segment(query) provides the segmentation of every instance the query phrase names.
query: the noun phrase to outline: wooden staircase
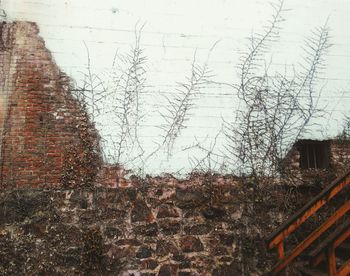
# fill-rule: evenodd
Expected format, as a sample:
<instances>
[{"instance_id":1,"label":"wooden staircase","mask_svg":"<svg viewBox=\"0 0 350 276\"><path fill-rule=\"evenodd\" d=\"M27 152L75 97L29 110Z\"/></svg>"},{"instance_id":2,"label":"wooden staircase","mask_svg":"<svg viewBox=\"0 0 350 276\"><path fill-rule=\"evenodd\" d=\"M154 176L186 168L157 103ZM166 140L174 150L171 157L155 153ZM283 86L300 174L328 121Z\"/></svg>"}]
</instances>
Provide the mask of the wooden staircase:
<instances>
[{"instance_id":1,"label":"wooden staircase","mask_svg":"<svg viewBox=\"0 0 350 276\"><path fill-rule=\"evenodd\" d=\"M292 249L286 253L285 246L285 241L287 237L300 228L302 224L318 211L321 207L325 205L340 192L345 188L350 185L350 171L335 180L321 192L311 200L307 204L280 226L270 235L265 240L266 245L269 250L276 248L278 253L278 260L273 267L270 273L272 275L286 275L285 269L294 262L303 260L303 264L299 274L304 275L321 276L324 275L350 275L350 218L347 218L350 208L350 201L348 198L344 204L333 213L326 221Z\"/></svg>"}]
</instances>

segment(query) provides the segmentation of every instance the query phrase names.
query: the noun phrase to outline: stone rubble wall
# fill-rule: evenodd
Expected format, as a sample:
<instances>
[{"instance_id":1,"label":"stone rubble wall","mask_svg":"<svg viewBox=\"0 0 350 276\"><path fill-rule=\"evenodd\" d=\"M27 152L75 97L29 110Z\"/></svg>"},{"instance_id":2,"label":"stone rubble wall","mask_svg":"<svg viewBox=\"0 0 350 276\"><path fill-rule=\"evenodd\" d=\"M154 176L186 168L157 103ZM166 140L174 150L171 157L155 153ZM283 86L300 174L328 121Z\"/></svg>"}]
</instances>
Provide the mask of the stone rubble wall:
<instances>
[{"instance_id":1,"label":"stone rubble wall","mask_svg":"<svg viewBox=\"0 0 350 276\"><path fill-rule=\"evenodd\" d=\"M261 275L268 270L274 260L274 254L266 254L262 239L289 215L306 202L309 196L303 196L300 192L293 197L285 197L286 191L281 187L258 190L230 176L208 176L202 175L179 181L169 176L134 180L127 188L57 189L21 189L2 191L0 195L0 275L72 275L78 273L86 275L170 275L217 275Z\"/></svg>"}]
</instances>

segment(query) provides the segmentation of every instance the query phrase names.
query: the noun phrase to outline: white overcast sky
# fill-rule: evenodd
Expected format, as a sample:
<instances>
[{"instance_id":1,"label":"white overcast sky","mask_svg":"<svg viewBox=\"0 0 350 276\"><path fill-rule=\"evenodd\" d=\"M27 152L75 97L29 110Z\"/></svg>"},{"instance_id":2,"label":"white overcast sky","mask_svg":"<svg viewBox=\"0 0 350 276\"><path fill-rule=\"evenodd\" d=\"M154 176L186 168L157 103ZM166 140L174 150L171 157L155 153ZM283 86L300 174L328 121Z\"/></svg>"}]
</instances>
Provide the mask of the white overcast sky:
<instances>
[{"instance_id":1,"label":"white overcast sky","mask_svg":"<svg viewBox=\"0 0 350 276\"><path fill-rule=\"evenodd\" d=\"M237 81L237 66L240 55L245 49L246 37L259 30L271 18L272 10L268 1L256 0L92 0L2 0L2 8L7 12L8 20L23 20L36 22L40 28L40 33L61 69L79 82L81 71L85 71L87 61L84 43L88 46L93 69L97 72L106 71L111 65L115 52L126 52L133 43L135 26L145 24L141 37L141 44L147 57L147 87L145 95L145 105L147 109L147 116L141 134L146 150L151 152L159 135L157 126L162 122L157 113L162 106L161 95L169 95L176 92L176 83L183 81L190 71L190 65L195 52L198 60L204 60L213 44L218 42L210 56L209 65L215 75L215 81L233 83ZM331 40L332 46L326 59L327 65L319 85L323 88L320 104L328 112L324 119L318 121L319 125L307 138L328 138L337 133L341 127L344 114L348 113L350 101L350 34L349 30L350 0L285 0L285 14L279 41L274 44L270 58L275 66L287 67L298 64L301 60L303 42L313 28L324 25L328 17L328 25L331 30ZM192 167L188 161L194 156L200 158L201 152L182 151L192 145L198 140L209 146L220 129L222 117L228 118L232 115L235 105L232 91L226 87L212 85L197 102L197 107L177 143L174 157L167 161L159 155L146 170L151 172L188 170ZM105 129L102 134L114 129L104 121L100 123L100 128ZM224 138L219 135L218 140L219 147Z\"/></svg>"}]
</instances>

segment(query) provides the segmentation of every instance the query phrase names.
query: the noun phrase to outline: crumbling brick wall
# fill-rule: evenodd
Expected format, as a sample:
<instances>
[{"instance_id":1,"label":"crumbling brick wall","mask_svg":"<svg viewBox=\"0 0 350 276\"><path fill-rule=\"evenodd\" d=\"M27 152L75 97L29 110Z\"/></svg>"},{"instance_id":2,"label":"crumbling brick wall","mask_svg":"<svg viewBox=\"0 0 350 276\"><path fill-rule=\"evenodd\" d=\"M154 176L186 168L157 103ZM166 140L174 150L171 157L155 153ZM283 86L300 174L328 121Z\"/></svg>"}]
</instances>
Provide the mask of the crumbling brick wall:
<instances>
[{"instance_id":1,"label":"crumbling brick wall","mask_svg":"<svg viewBox=\"0 0 350 276\"><path fill-rule=\"evenodd\" d=\"M1 23L1 36L2 46L0 50L0 173L0 187L72 186L87 185L92 183L96 175L101 162L99 153L98 136L86 113L70 93L69 78L63 74L55 63L43 40L38 34L38 28L35 23L23 22L16 22L12 23Z\"/></svg>"}]
</instances>

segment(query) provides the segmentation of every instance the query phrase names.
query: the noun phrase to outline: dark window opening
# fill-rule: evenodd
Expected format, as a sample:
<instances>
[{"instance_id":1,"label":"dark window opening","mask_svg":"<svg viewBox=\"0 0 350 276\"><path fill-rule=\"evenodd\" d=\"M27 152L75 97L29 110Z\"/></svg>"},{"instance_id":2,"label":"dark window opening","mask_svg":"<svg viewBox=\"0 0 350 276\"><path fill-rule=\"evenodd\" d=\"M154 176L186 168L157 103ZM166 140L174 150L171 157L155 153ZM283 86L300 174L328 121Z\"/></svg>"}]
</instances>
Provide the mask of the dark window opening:
<instances>
[{"instance_id":1,"label":"dark window opening","mask_svg":"<svg viewBox=\"0 0 350 276\"><path fill-rule=\"evenodd\" d=\"M305 169L313 168L316 169L322 169L329 168L329 143L327 142L313 141L314 142L309 141L311 142L302 142L299 144L300 160L300 168Z\"/></svg>"}]
</instances>

